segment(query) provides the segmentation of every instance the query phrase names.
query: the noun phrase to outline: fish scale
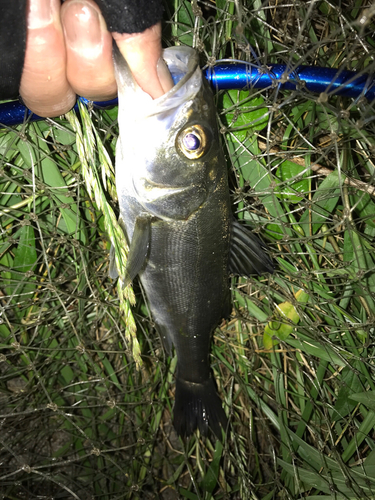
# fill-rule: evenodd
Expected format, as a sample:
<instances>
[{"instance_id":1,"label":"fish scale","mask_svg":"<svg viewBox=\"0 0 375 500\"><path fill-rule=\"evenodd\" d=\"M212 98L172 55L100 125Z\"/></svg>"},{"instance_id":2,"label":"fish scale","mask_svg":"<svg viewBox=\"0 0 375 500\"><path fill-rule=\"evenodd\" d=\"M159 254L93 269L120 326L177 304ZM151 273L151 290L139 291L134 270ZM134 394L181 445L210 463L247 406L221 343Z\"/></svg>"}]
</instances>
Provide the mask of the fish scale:
<instances>
[{"instance_id":1,"label":"fish scale","mask_svg":"<svg viewBox=\"0 0 375 500\"><path fill-rule=\"evenodd\" d=\"M274 271L263 242L233 219L231 209L226 164L220 143L213 97L199 69L197 51L188 47L175 47L164 50L164 58L172 74L184 75L172 89L160 98L153 101L134 82L126 63L118 51L114 51L115 71L119 92L119 137L116 153L116 181L121 217L130 248L124 284L128 284L138 274L144 289L155 324L168 354L177 353L176 386L173 424L179 435L188 436L197 429L205 436L210 428L220 440L227 421L210 367L209 358L212 333L222 319L230 316L231 306L229 282L230 271L245 274L257 274ZM110 276L117 276L112 262Z\"/></svg>"}]
</instances>

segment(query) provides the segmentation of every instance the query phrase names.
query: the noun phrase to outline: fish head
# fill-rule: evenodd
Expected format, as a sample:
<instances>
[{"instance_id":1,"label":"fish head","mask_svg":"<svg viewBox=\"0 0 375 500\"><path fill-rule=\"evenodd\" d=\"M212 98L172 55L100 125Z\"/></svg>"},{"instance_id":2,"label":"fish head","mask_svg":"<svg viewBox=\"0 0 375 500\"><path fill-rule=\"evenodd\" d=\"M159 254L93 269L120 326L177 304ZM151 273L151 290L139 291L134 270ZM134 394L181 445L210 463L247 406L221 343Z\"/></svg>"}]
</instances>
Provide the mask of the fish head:
<instances>
[{"instance_id":1,"label":"fish head","mask_svg":"<svg viewBox=\"0 0 375 500\"><path fill-rule=\"evenodd\" d=\"M116 154L116 181L119 200L123 196L132 196L148 212L159 218L166 220L186 219L203 205L215 188L225 164L223 159L217 130L215 108L211 92L203 78L199 65L197 52L189 47L172 47L164 51L163 56L176 85L168 92L159 98L154 100L135 83L125 61L119 53L115 54L115 72L118 85L119 99L119 114L118 118L120 134Z\"/></svg>"}]
</instances>

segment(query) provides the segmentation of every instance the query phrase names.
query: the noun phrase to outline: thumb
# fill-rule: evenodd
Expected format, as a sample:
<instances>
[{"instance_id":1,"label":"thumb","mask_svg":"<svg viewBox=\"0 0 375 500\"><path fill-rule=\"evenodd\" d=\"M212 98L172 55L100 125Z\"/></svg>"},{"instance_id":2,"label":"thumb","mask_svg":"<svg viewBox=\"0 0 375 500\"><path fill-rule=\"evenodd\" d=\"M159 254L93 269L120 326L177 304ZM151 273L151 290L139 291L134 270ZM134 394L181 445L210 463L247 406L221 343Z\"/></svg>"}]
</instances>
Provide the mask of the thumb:
<instances>
[{"instance_id":1,"label":"thumb","mask_svg":"<svg viewBox=\"0 0 375 500\"><path fill-rule=\"evenodd\" d=\"M161 24L160 22L140 33L128 34L112 33L120 51L126 60L132 73L134 78L140 87L154 99L158 98L173 87L173 81L165 63L162 58L161 35Z\"/></svg>"}]
</instances>

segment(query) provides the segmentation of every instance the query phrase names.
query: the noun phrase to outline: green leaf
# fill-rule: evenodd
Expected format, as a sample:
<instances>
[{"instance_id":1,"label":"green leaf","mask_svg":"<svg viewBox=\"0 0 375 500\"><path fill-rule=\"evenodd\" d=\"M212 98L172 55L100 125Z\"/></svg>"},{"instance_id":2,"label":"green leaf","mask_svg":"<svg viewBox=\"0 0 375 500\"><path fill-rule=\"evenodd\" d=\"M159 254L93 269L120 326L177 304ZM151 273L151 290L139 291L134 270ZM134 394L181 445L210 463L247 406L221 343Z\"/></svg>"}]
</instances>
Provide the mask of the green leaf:
<instances>
[{"instance_id":1,"label":"green leaf","mask_svg":"<svg viewBox=\"0 0 375 500\"><path fill-rule=\"evenodd\" d=\"M228 110L225 114L224 121L225 125L230 129L240 142L245 141L247 134L262 130L267 125L269 117L269 113L267 107L264 106L264 101L263 97L256 97L249 100L249 95L248 91L228 90L223 96L223 100L222 104L224 108ZM233 111L230 110L234 107Z\"/></svg>"},{"instance_id":2,"label":"green leaf","mask_svg":"<svg viewBox=\"0 0 375 500\"><path fill-rule=\"evenodd\" d=\"M284 323L276 318L268 323L265 329L263 337L264 347L267 349L271 349L275 345L282 341L286 340L293 331L295 327L289 323L290 322L298 325L300 318L294 306L289 302L285 302L276 306L279 313L280 313L281 317L285 317L289 322L288 323Z\"/></svg>"},{"instance_id":3,"label":"green leaf","mask_svg":"<svg viewBox=\"0 0 375 500\"><path fill-rule=\"evenodd\" d=\"M362 193L360 194L351 194L350 197L351 206L355 208L356 215L361 219L367 224L375 229L375 204L372 197L367 193Z\"/></svg>"},{"instance_id":4,"label":"green leaf","mask_svg":"<svg viewBox=\"0 0 375 500\"><path fill-rule=\"evenodd\" d=\"M192 28L194 25L194 17L192 10L191 3L185 1L180 5L176 14L178 22L172 25L173 27L173 35L176 36L179 41L182 45L193 46L193 32Z\"/></svg>"},{"instance_id":5,"label":"green leaf","mask_svg":"<svg viewBox=\"0 0 375 500\"><path fill-rule=\"evenodd\" d=\"M220 463L222 456L223 446L220 441L216 441L215 451L214 452L213 459L209 465L209 467L206 473L201 482L202 489L208 493L212 493L217 485L218 481L220 467Z\"/></svg>"},{"instance_id":6,"label":"green leaf","mask_svg":"<svg viewBox=\"0 0 375 500\"><path fill-rule=\"evenodd\" d=\"M307 497L311 499L309 500L332 500L332 498L333 498L331 494L327 495L310 495ZM349 496L344 496L338 493L334 496L335 500L358 500L358 498L357 496L347 497Z\"/></svg>"},{"instance_id":7,"label":"green leaf","mask_svg":"<svg viewBox=\"0 0 375 500\"><path fill-rule=\"evenodd\" d=\"M310 210L306 210L302 215L300 220L300 224L304 230L305 234L309 234L310 222L311 219L311 231L313 235L319 230L322 224L330 220L341 195L340 186L343 184L345 177L343 173L339 175L339 171L334 171L326 177L314 194Z\"/></svg>"},{"instance_id":8,"label":"green leaf","mask_svg":"<svg viewBox=\"0 0 375 500\"><path fill-rule=\"evenodd\" d=\"M375 467L375 450L372 450L366 459L363 465L365 469L371 466L371 467ZM373 476L375 480L375 475L373 475Z\"/></svg>"},{"instance_id":9,"label":"green leaf","mask_svg":"<svg viewBox=\"0 0 375 500\"><path fill-rule=\"evenodd\" d=\"M74 378L74 373L72 369L69 365L64 365L60 371L60 375L63 377L66 384L70 384Z\"/></svg>"},{"instance_id":10,"label":"green leaf","mask_svg":"<svg viewBox=\"0 0 375 500\"><path fill-rule=\"evenodd\" d=\"M362 478L368 483L372 482L374 485L375 481L375 450L372 450L368 456L365 460L363 464L351 468L351 472L355 475L357 475Z\"/></svg>"},{"instance_id":11,"label":"green leaf","mask_svg":"<svg viewBox=\"0 0 375 500\"><path fill-rule=\"evenodd\" d=\"M347 416L354 408L356 404L350 401L351 396L358 391L363 388L363 385L360 378L351 367L347 367L342 370L340 384L341 386L337 396L332 415L333 420L337 421Z\"/></svg>"},{"instance_id":12,"label":"green leaf","mask_svg":"<svg viewBox=\"0 0 375 500\"><path fill-rule=\"evenodd\" d=\"M179 491L180 495L184 498L186 498L189 500L198 500L199 496L198 498L197 495L181 487L180 489L179 487Z\"/></svg>"},{"instance_id":13,"label":"green leaf","mask_svg":"<svg viewBox=\"0 0 375 500\"><path fill-rule=\"evenodd\" d=\"M37 158L35 152L25 141L19 140L17 144L25 164L30 167L33 163L35 165L36 175L43 179L44 183L49 186L53 196L57 201L68 232L71 235L76 235L79 240L84 244L86 243L86 236L77 206L74 199L69 193L69 188L56 163L50 157L50 153L45 141L36 134L41 134L40 128L40 124L33 124L35 131L32 137L40 149L39 153L41 158Z\"/></svg>"},{"instance_id":14,"label":"green leaf","mask_svg":"<svg viewBox=\"0 0 375 500\"><path fill-rule=\"evenodd\" d=\"M36 284L32 282L32 277L26 278L24 275L29 272L33 272L37 262L37 255L35 243L35 235L33 227L29 223L29 221L25 220L26 224L21 228L19 241L14 253L13 270L11 274L12 284L10 294L13 293L15 286L17 295L24 293L31 293L35 290Z\"/></svg>"},{"instance_id":15,"label":"green leaf","mask_svg":"<svg viewBox=\"0 0 375 500\"><path fill-rule=\"evenodd\" d=\"M289 337L284 341L293 347L300 350L305 353L318 358L340 366L348 366L344 359L347 358L349 363L349 357L351 360L352 355L346 351L341 351L342 358L338 355L331 349L327 345L323 345L316 341L310 339L294 339ZM297 332L296 335L302 337L302 335Z\"/></svg>"},{"instance_id":16,"label":"green leaf","mask_svg":"<svg viewBox=\"0 0 375 500\"><path fill-rule=\"evenodd\" d=\"M359 447L364 440L370 437L370 433L372 433L375 423L375 414L373 410L370 410L360 424L356 432L351 440L347 445L341 457L344 462L346 462L355 454L357 454ZM364 395L363 397L364 401L366 398ZM361 395L358 399L362 399ZM371 403L373 405L373 397ZM367 394L366 392L361 394ZM352 396L350 396L353 400Z\"/></svg>"},{"instance_id":17,"label":"green leaf","mask_svg":"<svg viewBox=\"0 0 375 500\"><path fill-rule=\"evenodd\" d=\"M249 313L250 314L255 317L258 321L263 322L264 322L268 319L268 315L262 310L258 307L249 299L240 294L236 289L234 292L235 299L238 303L240 307L243 307L247 309Z\"/></svg>"},{"instance_id":18,"label":"green leaf","mask_svg":"<svg viewBox=\"0 0 375 500\"><path fill-rule=\"evenodd\" d=\"M321 452L312 446L308 444L296 434L289 429L288 428L288 433L292 442L296 445L295 449L301 458L318 472L321 468L325 467L332 471L340 471L341 467L337 461L327 456L323 456Z\"/></svg>"},{"instance_id":19,"label":"green leaf","mask_svg":"<svg viewBox=\"0 0 375 500\"><path fill-rule=\"evenodd\" d=\"M11 333L7 326L4 324L0 324L0 337L5 341L9 341L10 338L14 338L9 336L11 336Z\"/></svg>"},{"instance_id":20,"label":"green leaf","mask_svg":"<svg viewBox=\"0 0 375 500\"><path fill-rule=\"evenodd\" d=\"M1 271L0 276L3 283L6 287L8 295L9 291L8 289L10 282L12 278L11 268L13 267L13 260L9 250L10 244L6 243L0 250L3 255L0 258L0 265L4 271Z\"/></svg>"},{"instance_id":21,"label":"green leaf","mask_svg":"<svg viewBox=\"0 0 375 500\"><path fill-rule=\"evenodd\" d=\"M349 263L347 269L351 271L354 276L352 279L352 285L357 294L365 299L370 309L374 311L375 305L372 295L375 291L375 278L373 272L369 273L364 277L363 274L367 271L373 270L375 265L372 255L372 248L364 238L354 230L345 231L344 238L344 251L343 255L344 261Z\"/></svg>"},{"instance_id":22,"label":"green leaf","mask_svg":"<svg viewBox=\"0 0 375 500\"><path fill-rule=\"evenodd\" d=\"M274 500L274 497L275 499L277 493L276 490L272 490L272 491L268 493L268 494L261 498L263 499L260 500Z\"/></svg>"},{"instance_id":23,"label":"green leaf","mask_svg":"<svg viewBox=\"0 0 375 500\"><path fill-rule=\"evenodd\" d=\"M115 385L117 385L119 389L121 389L121 385L117 377L116 372L107 357L103 352L98 351L98 355L102 363L105 370L108 374L109 377Z\"/></svg>"},{"instance_id":24,"label":"green leaf","mask_svg":"<svg viewBox=\"0 0 375 500\"><path fill-rule=\"evenodd\" d=\"M57 127L53 129L53 134L57 142L64 145L74 145L76 140L74 131L63 128L59 128Z\"/></svg>"},{"instance_id":25,"label":"green leaf","mask_svg":"<svg viewBox=\"0 0 375 500\"><path fill-rule=\"evenodd\" d=\"M185 464L183 461L177 468L173 475L170 477L166 483L166 484L171 485L175 483L180 477L185 466Z\"/></svg>"},{"instance_id":26,"label":"green leaf","mask_svg":"<svg viewBox=\"0 0 375 500\"><path fill-rule=\"evenodd\" d=\"M37 253L35 247L35 235L33 227L29 224L25 224L22 228L18 245L16 250L13 264L13 268L19 272L24 273L34 269L36 263L37 257Z\"/></svg>"},{"instance_id":27,"label":"green leaf","mask_svg":"<svg viewBox=\"0 0 375 500\"><path fill-rule=\"evenodd\" d=\"M71 196L64 194L68 192L68 187L59 169L55 163L46 156L41 162L44 182L52 189L55 196L62 203L61 212L67 227L69 234L74 235L77 231L79 240L80 238L84 244L86 240L84 233L79 230L82 225L79 215L77 212L77 206Z\"/></svg>"},{"instance_id":28,"label":"green leaf","mask_svg":"<svg viewBox=\"0 0 375 500\"><path fill-rule=\"evenodd\" d=\"M367 391L365 392L357 393L349 395L349 398L354 401L358 402L362 404L366 407L375 411L375 391Z\"/></svg>"},{"instance_id":29,"label":"green leaf","mask_svg":"<svg viewBox=\"0 0 375 500\"><path fill-rule=\"evenodd\" d=\"M348 468L345 472L341 470L330 469L327 474L317 472L300 467L296 467L283 461L284 460L278 459L278 463L294 478L297 471L298 477L304 484L305 492L313 487L325 493L332 493L332 489L336 490L335 498L361 498L355 495L356 492L360 494L372 492L372 486L368 480L371 476L364 475L362 469L362 477L354 473ZM339 494L345 495L343 497Z\"/></svg>"},{"instance_id":30,"label":"green leaf","mask_svg":"<svg viewBox=\"0 0 375 500\"><path fill-rule=\"evenodd\" d=\"M306 178L307 172L305 167L288 160L284 160L279 166L276 171L276 175L275 180L278 185L275 189L274 194L280 199L284 199L288 202L293 203L297 203L303 200L304 196L299 196L295 193L307 193L310 189L310 183L308 178ZM302 175L302 179L294 181L294 178L299 176Z\"/></svg>"},{"instance_id":31,"label":"green leaf","mask_svg":"<svg viewBox=\"0 0 375 500\"><path fill-rule=\"evenodd\" d=\"M305 304L309 301L310 297L310 295L302 290L303 289L299 289L295 294L296 299L299 303L304 304Z\"/></svg>"},{"instance_id":32,"label":"green leaf","mask_svg":"<svg viewBox=\"0 0 375 500\"><path fill-rule=\"evenodd\" d=\"M277 459L278 464L287 472L294 478L297 471L298 476L301 481L310 488L316 488L326 493L330 492L329 482L320 474L314 471L305 469L300 467L296 467L280 459Z\"/></svg>"}]
</instances>

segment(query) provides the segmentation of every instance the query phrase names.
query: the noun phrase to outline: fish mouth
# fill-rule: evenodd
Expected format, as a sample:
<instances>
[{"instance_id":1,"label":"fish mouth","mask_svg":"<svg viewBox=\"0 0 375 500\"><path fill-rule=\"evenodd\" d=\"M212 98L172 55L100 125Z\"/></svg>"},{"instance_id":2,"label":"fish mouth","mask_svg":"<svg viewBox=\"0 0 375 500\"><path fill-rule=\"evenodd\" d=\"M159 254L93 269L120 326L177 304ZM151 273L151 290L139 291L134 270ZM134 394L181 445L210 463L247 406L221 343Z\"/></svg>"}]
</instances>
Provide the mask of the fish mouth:
<instances>
[{"instance_id":1,"label":"fish mouth","mask_svg":"<svg viewBox=\"0 0 375 500\"><path fill-rule=\"evenodd\" d=\"M175 85L169 92L178 91L195 72L199 65L199 60L197 51L189 47L172 47L163 50L163 57L168 67Z\"/></svg>"},{"instance_id":2,"label":"fish mouth","mask_svg":"<svg viewBox=\"0 0 375 500\"><path fill-rule=\"evenodd\" d=\"M200 89L202 84L202 74L199 65L199 59L197 51L190 47L171 47L163 50L163 58L171 74L172 78L176 84L166 93L160 97L153 100L150 95L143 91L135 81L127 63L121 54L115 43L113 49L113 56L115 67L115 74L118 87L118 92L122 95L122 99L127 118L132 114L132 117L140 120L178 107L189 99L193 99Z\"/></svg>"},{"instance_id":3,"label":"fish mouth","mask_svg":"<svg viewBox=\"0 0 375 500\"><path fill-rule=\"evenodd\" d=\"M199 65L199 59L197 51L189 47L171 47L163 50L163 58L171 74L173 81L177 83L166 93L153 101L154 109L150 109L148 116L155 115L178 107L182 104L194 98L201 88L202 82L202 74Z\"/></svg>"}]
</instances>

